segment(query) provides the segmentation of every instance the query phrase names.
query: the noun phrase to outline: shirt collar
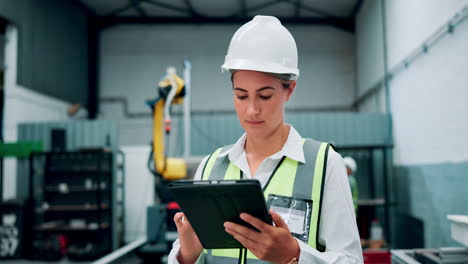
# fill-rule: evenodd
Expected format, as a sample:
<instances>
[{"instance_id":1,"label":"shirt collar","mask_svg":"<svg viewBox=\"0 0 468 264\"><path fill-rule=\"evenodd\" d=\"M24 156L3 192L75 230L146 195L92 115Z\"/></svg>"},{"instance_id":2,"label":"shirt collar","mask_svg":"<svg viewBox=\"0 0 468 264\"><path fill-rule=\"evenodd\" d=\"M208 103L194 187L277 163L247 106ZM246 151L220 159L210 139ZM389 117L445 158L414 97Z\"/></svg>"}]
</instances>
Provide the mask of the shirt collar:
<instances>
[{"instance_id":1,"label":"shirt collar","mask_svg":"<svg viewBox=\"0 0 468 264\"><path fill-rule=\"evenodd\" d=\"M305 162L303 147L303 139L293 126L288 124L290 127L288 137L282 149L276 153L270 156L269 158L274 159L280 159L284 156L302 163L306 163ZM233 162L237 160L242 156L246 154L244 148L246 137L246 133L244 133L237 141L234 145L222 151L219 155L221 157L228 155L230 161Z\"/></svg>"}]
</instances>

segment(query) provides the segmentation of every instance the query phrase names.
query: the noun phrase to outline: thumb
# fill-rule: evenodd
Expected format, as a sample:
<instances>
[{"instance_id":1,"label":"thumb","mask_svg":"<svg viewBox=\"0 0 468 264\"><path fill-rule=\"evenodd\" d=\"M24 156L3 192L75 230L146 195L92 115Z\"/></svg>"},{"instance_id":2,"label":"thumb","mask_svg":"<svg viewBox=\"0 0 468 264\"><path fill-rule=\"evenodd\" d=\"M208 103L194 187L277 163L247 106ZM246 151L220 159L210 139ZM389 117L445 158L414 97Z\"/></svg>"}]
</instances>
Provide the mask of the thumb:
<instances>
[{"instance_id":1,"label":"thumb","mask_svg":"<svg viewBox=\"0 0 468 264\"><path fill-rule=\"evenodd\" d=\"M178 231L181 231L179 230L183 227L182 218L183 216L184 218L184 214L180 212L178 213L176 213L173 220L174 220L175 223Z\"/></svg>"},{"instance_id":2,"label":"thumb","mask_svg":"<svg viewBox=\"0 0 468 264\"><path fill-rule=\"evenodd\" d=\"M276 226L282 228L287 229L289 232L289 229L287 225L283 220L280 215L275 212L271 209L270 210L270 214L272 217L272 219Z\"/></svg>"}]
</instances>

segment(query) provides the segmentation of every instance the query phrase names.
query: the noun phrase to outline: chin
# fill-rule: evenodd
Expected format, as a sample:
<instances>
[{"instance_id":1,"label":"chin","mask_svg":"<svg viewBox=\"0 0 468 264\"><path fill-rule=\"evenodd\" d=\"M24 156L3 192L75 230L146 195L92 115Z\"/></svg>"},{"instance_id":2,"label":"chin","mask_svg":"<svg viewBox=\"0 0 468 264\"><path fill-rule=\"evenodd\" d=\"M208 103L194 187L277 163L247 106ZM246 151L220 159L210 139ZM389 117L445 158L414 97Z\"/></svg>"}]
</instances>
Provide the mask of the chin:
<instances>
[{"instance_id":1,"label":"chin","mask_svg":"<svg viewBox=\"0 0 468 264\"><path fill-rule=\"evenodd\" d=\"M251 127L248 126L244 127L244 130L248 135L253 136L260 136L260 137L264 136L268 134L268 130L263 127Z\"/></svg>"}]
</instances>

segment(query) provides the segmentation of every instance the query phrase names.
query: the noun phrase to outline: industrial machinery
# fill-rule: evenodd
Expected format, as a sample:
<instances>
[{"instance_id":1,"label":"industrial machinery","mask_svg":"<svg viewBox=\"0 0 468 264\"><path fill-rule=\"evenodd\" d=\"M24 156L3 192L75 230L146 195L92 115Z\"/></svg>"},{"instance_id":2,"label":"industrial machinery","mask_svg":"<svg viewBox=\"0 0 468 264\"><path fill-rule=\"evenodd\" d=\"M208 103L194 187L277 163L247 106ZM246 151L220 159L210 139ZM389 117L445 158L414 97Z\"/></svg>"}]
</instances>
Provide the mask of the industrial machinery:
<instances>
[{"instance_id":1,"label":"industrial machinery","mask_svg":"<svg viewBox=\"0 0 468 264\"><path fill-rule=\"evenodd\" d=\"M138 251L141 258L154 260L168 253L170 245L177 236L175 226L172 221L174 213L178 211L178 207L173 200L172 195L167 187L170 181L186 178L187 170L185 159L167 157L169 140L172 129L171 109L172 105L181 104L186 93L186 86L184 81L177 75L175 67L168 67L166 76L158 83L158 97L148 102L153 114L153 134L152 149L148 161L148 168L155 177L155 186L156 196L160 202L155 205L147 208L147 243L141 247ZM186 72L190 69L188 61L185 61ZM174 234L168 237L167 234ZM187 108L183 108L185 113Z\"/></svg>"},{"instance_id":2,"label":"industrial machinery","mask_svg":"<svg viewBox=\"0 0 468 264\"><path fill-rule=\"evenodd\" d=\"M468 248L458 247L451 247L447 248L423 249L399 250L392 250L392 263L399 264L463 264L468 263Z\"/></svg>"},{"instance_id":3,"label":"industrial machinery","mask_svg":"<svg viewBox=\"0 0 468 264\"><path fill-rule=\"evenodd\" d=\"M464 264L468 263L468 215L446 215L451 225L451 235L452 239L463 245L460 247L445 247L429 249L419 249L397 250L392 250L392 263L399 264Z\"/></svg>"},{"instance_id":4,"label":"industrial machinery","mask_svg":"<svg viewBox=\"0 0 468 264\"><path fill-rule=\"evenodd\" d=\"M185 83L176 73L175 67L168 67L166 76L158 83L158 90L159 94L157 98L148 102L148 104L151 108L153 113L153 133L152 150L148 162L148 166L150 170L156 178L156 192L162 203L170 202L171 199L166 187L168 181L186 178L186 164L184 160L179 158L173 158L167 157L167 148L165 148L165 141L167 142L172 130L171 109L172 105L181 104L185 95ZM163 132L165 130L165 136Z\"/></svg>"},{"instance_id":5,"label":"industrial machinery","mask_svg":"<svg viewBox=\"0 0 468 264\"><path fill-rule=\"evenodd\" d=\"M148 168L155 177L155 188L156 198L155 205L147 207L147 225L146 236L137 240L92 263L94 264L127 263L139 263L148 261L150 263L165 263L163 257L168 254L171 248L172 242L176 240L178 235L173 222L173 214L178 211L178 206L173 201L172 196L167 187L170 181L186 178L187 172L186 161L190 154L190 103L189 99L191 63L185 59L184 64L184 78L179 78L174 67L169 67L166 74L158 84L158 96L154 99L147 102L152 111L153 125L151 152L148 159ZM184 159L168 157L169 144L171 135L173 122L171 118L171 106L183 103Z\"/></svg>"}]
</instances>

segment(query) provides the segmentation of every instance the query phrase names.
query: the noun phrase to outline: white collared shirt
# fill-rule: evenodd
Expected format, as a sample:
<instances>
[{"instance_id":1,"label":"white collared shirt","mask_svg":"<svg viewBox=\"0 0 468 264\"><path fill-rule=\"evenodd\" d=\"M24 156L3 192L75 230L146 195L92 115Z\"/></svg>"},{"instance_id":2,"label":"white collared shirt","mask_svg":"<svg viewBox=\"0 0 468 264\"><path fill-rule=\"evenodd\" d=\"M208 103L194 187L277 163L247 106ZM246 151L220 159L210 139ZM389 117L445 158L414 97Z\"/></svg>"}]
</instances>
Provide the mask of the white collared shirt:
<instances>
[{"instance_id":1,"label":"white collared shirt","mask_svg":"<svg viewBox=\"0 0 468 264\"><path fill-rule=\"evenodd\" d=\"M334 263L339 264L363 263L362 250L356 222L351 193L343 159L338 153L330 149L328 156L319 232L319 242L327 247L325 252L320 252L298 239L300 250L299 264L314 263ZM305 163L302 138L296 130L290 125L290 129L288 137L282 149L278 152L265 159L256 170L255 175L251 175L250 169L244 148L246 137L246 133L230 148L220 153L220 155L228 155L229 160L241 170L246 178L254 178L260 181L262 187L266 184L273 171L283 156L304 163ZM178 264L176 257L180 249L180 245L178 239L174 243L168 259L168 264ZM199 166L194 178L196 180L201 179L203 168L208 158L206 156Z\"/></svg>"}]
</instances>

